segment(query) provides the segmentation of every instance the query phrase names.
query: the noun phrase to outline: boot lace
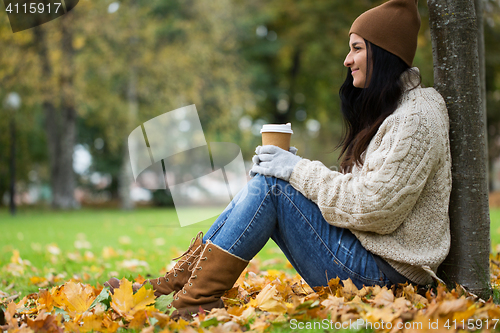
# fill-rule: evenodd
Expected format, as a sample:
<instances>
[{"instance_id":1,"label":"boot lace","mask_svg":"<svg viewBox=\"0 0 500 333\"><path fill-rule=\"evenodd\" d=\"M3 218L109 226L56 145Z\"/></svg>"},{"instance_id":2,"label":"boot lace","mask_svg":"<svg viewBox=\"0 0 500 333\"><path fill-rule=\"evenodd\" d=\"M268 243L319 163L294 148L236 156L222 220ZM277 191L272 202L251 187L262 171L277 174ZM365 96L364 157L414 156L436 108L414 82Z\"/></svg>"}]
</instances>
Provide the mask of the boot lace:
<instances>
[{"instance_id":1,"label":"boot lace","mask_svg":"<svg viewBox=\"0 0 500 333\"><path fill-rule=\"evenodd\" d=\"M198 250L201 245L194 250L190 253L198 239L203 239L203 232L200 231L195 238L193 238L189 247L184 253L177 257L172 260L178 260L176 265L172 268L173 269L164 276L166 277L173 271L174 277L177 277L177 273L184 271L184 268L179 268L183 263L187 263L188 267L188 271L192 271L192 267L194 267L194 264L201 255L193 255ZM186 258L182 257L186 256Z\"/></svg>"}]
</instances>

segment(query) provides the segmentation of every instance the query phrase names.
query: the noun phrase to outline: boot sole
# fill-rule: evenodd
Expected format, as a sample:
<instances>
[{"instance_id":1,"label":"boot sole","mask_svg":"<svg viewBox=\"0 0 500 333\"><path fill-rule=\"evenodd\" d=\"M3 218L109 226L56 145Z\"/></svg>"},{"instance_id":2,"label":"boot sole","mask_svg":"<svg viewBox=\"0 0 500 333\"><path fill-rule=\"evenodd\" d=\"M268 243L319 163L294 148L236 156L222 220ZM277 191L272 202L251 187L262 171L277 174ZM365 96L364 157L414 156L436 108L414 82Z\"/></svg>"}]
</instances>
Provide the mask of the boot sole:
<instances>
[{"instance_id":1,"label":"boot sole","mask_svg":"<svg viewBox=\"0 0 500 333\"><path fill-rule=\"evenodd\" d=\"M225 307L223 302L221 299L217 299L219 300L209 303L202 304L195 306L191 306L178 309L171 315L171 319L177 320L181 317L185 319L192 319L192 315L200 312L200 308L205 311L209 311L215 308L223 308Z\"/></svg>"}]
</instances>

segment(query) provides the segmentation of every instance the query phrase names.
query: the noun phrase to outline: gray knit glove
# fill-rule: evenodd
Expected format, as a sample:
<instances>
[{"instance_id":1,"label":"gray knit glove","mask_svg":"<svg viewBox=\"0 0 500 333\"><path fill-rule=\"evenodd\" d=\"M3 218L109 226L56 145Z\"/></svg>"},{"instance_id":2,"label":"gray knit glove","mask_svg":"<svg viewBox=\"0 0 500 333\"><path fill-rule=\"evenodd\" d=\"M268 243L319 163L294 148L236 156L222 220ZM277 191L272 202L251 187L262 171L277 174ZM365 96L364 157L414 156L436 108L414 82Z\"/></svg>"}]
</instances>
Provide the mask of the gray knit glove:
<instances>
[{"instance_id":1,"label":"gray knit glove","mask_svg":"<svg viewBox=\"0 0 500 333\"><path fill-rule=\"evenodd\" d=\"M261 162L258 155L254 155L252 159L252 161L254 164L254 165L258 164L257 165ZM297 155L296 154L298 150L297 148L292 146L292 147L289 148L289 152L295 155ZM249 176L252 178L258 174L257 172L253 171L252 172L253 168L249 171ZM257 146L255 152L257 154L259 153L261 146Z\"/></svg>"},{"instance_id":2,"label":"gray knit glove","mask_svg":"<svg viewBox=\"0 0 500 333\"><path fill-rule=\"evenodd\" d=\"M295 155L297 151L296 147L291 147L289 152L272 145L267 145L265 146L258 146L256 149L256 154L251 160L255 163L250 171L250 176L254 176L257 174L261 174L267 176L271 176L288 181L295 166L301 159L301 157Z\"/></svg>"}]
</instances>

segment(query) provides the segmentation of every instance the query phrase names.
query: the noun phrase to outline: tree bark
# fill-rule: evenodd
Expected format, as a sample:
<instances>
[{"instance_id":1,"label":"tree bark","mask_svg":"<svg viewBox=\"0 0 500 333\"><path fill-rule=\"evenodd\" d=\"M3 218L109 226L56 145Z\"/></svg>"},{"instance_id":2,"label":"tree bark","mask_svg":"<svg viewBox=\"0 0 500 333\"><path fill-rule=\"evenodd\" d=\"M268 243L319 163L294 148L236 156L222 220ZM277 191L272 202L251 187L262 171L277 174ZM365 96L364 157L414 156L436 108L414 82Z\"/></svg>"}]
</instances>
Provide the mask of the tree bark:
<instances>
[{"instance_id":1,"label":"tree bark","mask_svg":"<svg viewBox=\"0 0 500 333\"><path fill-rule=\"evenodd\" d=\"M478 18L473 0L428 0L434 62L434 77L435 87L445 99L450 119L450 143L452 159L452 172L453 184L450 202L451 249L447 258L440 268L440 273L446 281L462 285L471 292L487 299L491 293L489 273L490 231L490 223L488 201L488 188L486 118L481 88L482 82L479 54L479 28L483 24Z\"/></svg>"},{"instance_id":2,"label":"tree bark","mask_svg":"<svg viewBox=\"0 0 500 333\"><path fill-rule=\"evenodd\" d=\"M484 11L483 0L474 0L475 11L476 15L477 28L478 44L478 50L479 64L481 97L482 101L482 105L484 112L484 119L486 131L487 131L487 99L486 80L486 70L485 49L484 26ZM487 159L487 165L488 193L492 190L491 186L492 182L491 175L493 170L490 164L488 137L487 132L486 133L485 147Z\"/></svg>"}]
</instances>

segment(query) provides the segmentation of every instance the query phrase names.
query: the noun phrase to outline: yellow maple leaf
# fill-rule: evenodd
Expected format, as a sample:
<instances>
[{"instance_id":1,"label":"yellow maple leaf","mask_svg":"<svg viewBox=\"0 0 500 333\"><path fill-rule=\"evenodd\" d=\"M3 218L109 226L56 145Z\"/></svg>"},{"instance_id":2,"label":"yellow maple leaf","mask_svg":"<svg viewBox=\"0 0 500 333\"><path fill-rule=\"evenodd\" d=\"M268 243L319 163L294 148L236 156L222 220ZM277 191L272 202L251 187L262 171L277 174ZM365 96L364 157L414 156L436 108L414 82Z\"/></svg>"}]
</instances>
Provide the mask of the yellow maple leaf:
<instances>
[{"instance_id":1,"label":"yellow maple leaf","mask_svg":"<svg viewBox=\"0 0 500 333\"><path fill-rule=\"evenodd\" d=\"M79 327L79 331L82 332L98 331L102 331L103 314L91 314L90 315L82 317L82 320L83 324Z\"/></svg>"},{"instance_id":2,"label":"yellow maple leaf","mask_svg":"<svg viewBox=\"0 0 500 333\"><path fill-rule=\"evenodd\" d=\"M258 308L264 311L275 313L286 313L287 308L284 302L277 292L276 286L271 284L267 284L264 288L257 296L255 299L250 302L250 305Z\"/></svg>"},{"instance_id":3,"label":"yellow maple leaf","mask_svg":"<svg viewBox=\"0 0 500 333\"><path fill-rule=\"evenodd\" d=\"M227 312L231 315L236 316L240 316L243 312L243 311L247 309L248 307L247 305L241 306L237 305L239 306L229 306L227 310Z\"/></svg>"},{"instance_id":4,"label":"yellow maple leaf","mask_svg":"<svg viewBox=\"0 0 500 333\"><path fill-rule=\"evenodd\" d=\"M6 324L10 327L8 328L19 328L18 323L16 319L14 317L17 311L15 302L10 302L7 306L7 308L4 313L5 319Z\"/></svg>"},{"instance_id":5,"label":"yellow maple leaf","mask_svg":"<svg viewBox=\"0 0 500 333\"><path fill-rule=\"evenodd\" d=\"M106 331L109 333L113 333L117 331L119 329L120 325L116 322L112 320L109 316L105 314L103 319L102 324L106 329L105 331Z\"/></svg>"},{"instance_id":6,"label":"yellow maple leaf","mask_svg":"<svg viewBox=\"0 0 500 333\"><path fill-rule=\"evenodd\" d=\"M335 309L344 304L345 300L344 297L337 297L333 295L329 295L327 299L323 300L321 303L326 309L331 310Z\"/></svg>"},{"instance_id":7,"label":"yellow maple leaf","mask_svg":"<svg viewBox=\"0 0 500 333\"><path fill-rule=\"evenodd\" d=\"M398 311L394 312L394 311L395 310L388 306L387 307L377 308L372 309L369 313L368 311L366 318L367 320L368 321L373 323L381 321L386 323L391 322L400 316L401 312L402 311Z\"/></svg>"},{"instance_id":8,"label":"yellow maple leaf","mask_svg":"<svg viewBox=\"0 0 500 333\"><path fill-rule=\"evenodd\" d=\"M53 308L54 302L51 294L45 289L43 289L38 293L37 306L38 311L42 311L40 310L45 309L49 312L51 312Z\"/></svg>"},{"instance_id":9,"label":"yellow maple leaf","mask_svg":"<svg viewBox=\"0 0 500 333\"><path fill-rule=\"evenodd\" d=\"M70 281L64 284L63 292L65 300L64 305L68 312L73 313L81 314L85 312L90 306L96 297L96 296L92 287L88 285L84 285L81 283L77 283Z\"/></svg>"},{"instance_id":10,"label":"yellow maple leaf","mask_svg":"<svg viewBox=\"0 0 500 333\"><path fill-rule=\"evenodd\" d=\"M375 297L374 299L369 302L373 303L373 304L378 307L387 306L392 306L395 299L393 292L388 290L385 286Z\"/></svg>"},{"instance_id":11,"label":"yellow maple leaf","mask_svg":"<svg viewBox=\"0 0 500 333\"><path fill-rule=\"evenodd\" d=\"M340 292L341 296L345 297L346 300L350 300L357 296L359 291L350 278L346 279L348 280L342 280L343 286L343 287Z\"/></svg>"},{"instance_id":12,"label":"yellow maple leaf","mask_svg":"<svg viewBox=\"0 0 500 333\"><path fill-rule=\"evenodd\" d=\"M392 306L394 309L403 311L407 311L409 310L411 306L411 302L407 300L407 299L403 297L398 297L400 298L395 299L394 303Z\"/></svg>"},{"instance_id":13,"label":"yellow maple leaf","mask_svg":"<svg viewBox=\"0 0 500 333\"><path fill-rule=\"evenodd\" d=\"M134 313L133 318L129 323L128 327L131 329L138 329L144 326L145 323L147 319L147 312L145 311L138 311Z\"/></svg>"},{"instance_id":14,"label":"yellow maple leaf","mask_svg":"<svg viewBox=\"0 0 500 333\"><path fill-rule=\"evenodd\" d=\"M275 278L284 277L284 273L282 271L275 269L270 269L268 270L267 271L267 276L271 278Z\"/></svg>"},{"instance_id":15,"label":"yellow maple leaf","mask_svg":"<svg viewBox=\"0 0 500 333\"><path fill-rule=\"evenodd\" d=\"M489 318L500 318L500 307L491 302L492 303L488 302L483 311L487 312Z\"/></svg>"},{"instance_id":16,"label":"yellow maple leaf","mask_svg":"<svg viewBox=\"0 0 500 333\"><path fill-rule=\"evenodd\" d=\"M438 313L443 316L452 313L459 312L463 312L467 310L467 301L464 297L460 297L462 298L452 300L448 300L442 301L439 305Z\"/></svg>"},{"instance_id":17,"label":"yellow maple leaf","mask_svg":"<svg viewBox=\"0 0 500 333\"><path fill-rule=\"evenodd\" d=\"M30 277L30 280L31 284L36 285L40 287L42 287L48 285L48 282L46 278L45 277L33 276L34 277Z\"/></svg>"},{"instance_id":18,"label":"yellow maple leaf","mask_svg":"<svg viewBox=\"0 0 500 333\"><path fill-rule=\"evenodd\" d=\"M475 304L471 304L466 311L455 312L453 315L453 320L455 320L458 322L462 321L462 320L466 321L474 315L477 309Z\"/></svg>"},{"instance_id":19,"label":"yellow maple leaf","mask_svg":"<svg viewBox=\"0 0 500 333\"><path fill-rule=\"evenodd\" d=\"M81 329L80 325L78 323L71 321L66 321L62 324L64 325L64 330L67 332L79 332Z\"/></svg>"},{"instance_id":20,"label":"yellow maple leaf","mask_svg":"<svg viewBox=\"0 0 500 333\"><path fill-rule=\"evenodd\" d=\"M164 328L168 323L170 320L170 316L166 314L159 312L153 312L151 316L157 320L157 322L155 325L155 326L159 326L160 328Z\"/></svg>"},{"instance_id":21,"label":"yellow maple leaf","mask_svg":"<svg viewBox=\"0 0 500 333\"><path fill-rule=\"evenodd\" d=\"M52 288L49 292L53 301L54 306L62 308L64 308L64 305L66 301L65 295L63 293L64 285L60 285L62 286L57 286Z\"/></svg>"},{"instance_id":22,"label":"yellow maple leaf","mask_svg":"<svg viewBox=\"0 0 500 333\"><path fill-rule=\"evenodd\" d=\"M18 310L28 306L26 303L28 302L28 298L29 297L25 296L16 304L16 309Z\"/></svg>"},{"instance_id":23,"label":"yellow maple leaf","mask_svg":"<svg viewBox=\"0 0 500 333\"><path fill-rule=\"evenodd\" d=\"M422 306L427 306L429 302L426 298L420 295L416 292L414 287L412 285L408 285L403 288L403 295L411 302L416 305L420 304Z\"/></svg>"},{"instance_id":24,"label":"yellow maple leaf","mask_svg":"<svg viewBox=\"0 0 500 333\"><path fill-rule=\"evenodd\" d=\"M256 314L255 313L255 308L251 307L248 307L238 316L234 318L236 321L242 324L247 324L251 319L255 318Z\"/></svg>"},{"instance_id":25,"label":"yellow maple leaf","mask_svg":"<svg viewBox=\"0 0 500 333\"><path fill-rule=\"evenodd\" d=\"M132 283L125 278L120 281L120 287L115 290L112 296L111 306L117 313L128 321L133 320L136 312L146 309L147 306L153 303L155 299L154 292L152 289L148 289L144 286L139 289L135 294L133 294Z\"/></svg>"},{"instance_id":26,"label":"yellow maple leaf","mask_svg":"<svg viewBox=\"0 0 500 333\"><path fill-rule=\"evenodd\" d=\"M335 289L339 287L340 283L340 278L338 277L334 278L331 278L328 282L328 286L331 288L335 288Z\"/></svg>"},{"instance_id":27,"label":"yellow maple leaf","mask_svg":"<svg viewBox=\"0 0 500 333\"><path fill-rule=\"evenodd\" d=\"M175 321L171 321L168 327L171 330L168 332L173 331L183 331L189 324L190 323L182 318L178 319L180 320Z\"/></svg>"},{"instance_id":28,"label":"yellow maple leaf","mask_svg":"<svg viewBox=\"0 0 500 333\"><path fill-rule=\"evenodd\" d=\"M139 274L134 280L135 282L141 284L141 285L147 280L144 277Z\"/></svg>"},{"instance_id":29,"label":"yellow maple leaf","mask_svg":"<svg viewBox=\"0 0 500 333\"><path fill-rule=\"evenodd\" d=\"M62 333L64 331L60 325L60 317L55 316L45 312L45 310L42 310L35 319L27 318L27 324L29 328L36 332Z\"/></svg>"}]
</instances>

